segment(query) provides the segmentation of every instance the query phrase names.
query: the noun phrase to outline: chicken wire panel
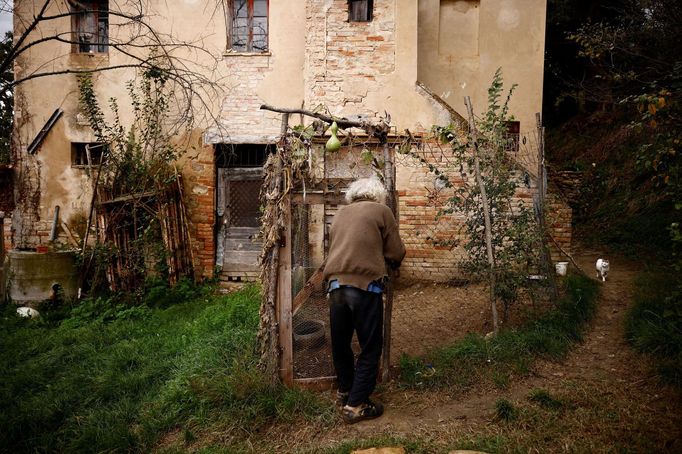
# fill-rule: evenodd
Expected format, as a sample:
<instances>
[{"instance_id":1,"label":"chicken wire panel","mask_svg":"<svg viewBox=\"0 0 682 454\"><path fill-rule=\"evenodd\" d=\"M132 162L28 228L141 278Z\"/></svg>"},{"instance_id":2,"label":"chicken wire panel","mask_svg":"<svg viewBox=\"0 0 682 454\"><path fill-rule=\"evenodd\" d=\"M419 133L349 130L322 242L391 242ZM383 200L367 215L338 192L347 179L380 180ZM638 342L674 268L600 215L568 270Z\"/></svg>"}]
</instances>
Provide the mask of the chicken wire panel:
<instances>
[{"instance_id":1,"label":"chicken wire panel","mask_svg":"<svg viewBox=\"0 0 682 454\"><path fill-rule=\"evenodd\" d=\"M325 178L331 181L338 179L348 180L348 183L356 179L369 177L382 172L377 166L381 165L383 161L382 150L376 146L369 147L365 146L354 146L332 153L326 153L324 157L324 167Z\"/></svg>"},{"instance_id":2,"label":"chicken wire panel","mask_svg":"<svg viewBox=\"0 0 682 454\"><path fill-rule=\"evenodd\" d=\"M325 153L323 163L323 196L314 204L300 187L291 208L291 251L293 310L292 324L293 328L293 378L298 379L311 379L335 376L331 350L331 335L329 323L329 303L320 274L316 275L327 254L329 242L329 232L334 216L343 205L343 195L351 182L358 178L368 177L377 173L376 161L377 149L372 153L365 147L357 146L334 153ZM359 346L355 337L352 345L355 352L359 354ZM312 182L305 187L314 187Z\"/></svg>"},{"instance_id":3,"label":"chicken wire panel","mask_svg":"<svg viewBox=\"0 0 682 454\"><path fill-rule=\"evenodd\" d=\"M450 200L455 194L455 188L462 184L463 178L449 148L437 143L426 143L414 148L408 153L396 153L397 180L400 188L399 206L401 235L407 250L407 255L400 270L404 277L437 281L450 281L460 276L459 263L466 254L461 245L465 238L464 229L465 216L452 210ZM439 174L433 173L432 168L438 170Z\"/></svg>"},{"instance_id":4,"label":"chicken wire panel","mask_svg":"<svg viewBox=\"0 0 682 454\"><path fill-rule=\"evenodd\" d=\"M313 276L324 260L325 254L324 248L326 234L324 204L292 203L291 221L292 243L292 293L294 297L293 332L293 348L294 378L312 378L334 376L334 370L331 354L331 338L329 326L329 314L328 303L321 279L317 279L315 284L304 289L305 285ZM301 304L295 303L302 299Z\"/></svg>"}]
</instances>

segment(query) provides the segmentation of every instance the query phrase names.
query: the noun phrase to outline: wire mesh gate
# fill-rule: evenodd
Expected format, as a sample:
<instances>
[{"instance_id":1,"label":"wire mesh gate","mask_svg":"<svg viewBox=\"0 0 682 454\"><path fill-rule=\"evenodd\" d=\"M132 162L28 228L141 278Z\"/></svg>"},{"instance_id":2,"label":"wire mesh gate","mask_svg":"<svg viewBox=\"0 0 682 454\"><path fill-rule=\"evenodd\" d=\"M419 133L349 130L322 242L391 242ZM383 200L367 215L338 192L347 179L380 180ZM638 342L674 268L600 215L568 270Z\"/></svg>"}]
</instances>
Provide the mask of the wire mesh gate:
<instances>
[{"instance_id":1,"label":"wire mesh gate","mask_svg":"<svg viewBox=\"0 0 682 454\"><path fill-rule=\"evenodd\" d=\"M349 184L356 179L378 174L383 176L390 192L394 192L393 159L393 150L391 146L366 142L361 145L348 147L338 153L322 153L322 146L314 146L317 157L315 181L306 181L292 189L288 197L288 226L284 234L283 246L280 252L278 306L282 354L281 359L281 373L284 383L323 387L328 386L336 379L331 352L331 337L329 325L329 309L322 277L322 268L329 246L329 230L337 211L345 204L345 193ZM352 345L357 354L359 346L355 337ZM390 306L390 295L386 295L385 304ZM386 316L388 323L390 331L390 317Z\"/></svg>"}]
</instances>

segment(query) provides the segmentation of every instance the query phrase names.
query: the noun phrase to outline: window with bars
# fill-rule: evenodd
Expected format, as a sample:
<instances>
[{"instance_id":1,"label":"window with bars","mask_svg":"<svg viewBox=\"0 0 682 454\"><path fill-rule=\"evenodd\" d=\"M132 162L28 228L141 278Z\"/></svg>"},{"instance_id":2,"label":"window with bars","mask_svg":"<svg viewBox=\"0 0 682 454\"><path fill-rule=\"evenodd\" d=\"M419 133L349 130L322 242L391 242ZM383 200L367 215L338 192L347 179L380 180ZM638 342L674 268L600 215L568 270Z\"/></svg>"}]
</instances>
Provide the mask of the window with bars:
<instances>
[{"instance_id":1,"label":"window with bars","mask_svg":"<svg viewBox=\"0 0 682 454\"><path fill-rule=\"evenodd\" d=\"M104 0L85 1L77 0L70 1L72 16L72 32L73 52L78 53L107 53L109 41L109 24L108 1Z\"/></svg>"},{"instance_id":2,"label":"window with bars","mask_svg":"<svg viewBox=\"0 0 682 454\"><path fill-rule=\"evenodd\" d=\"M349 18L349 22L368 22L372 21L373 17L373 0L349 0L348 3Z\"/></svg>"},{"instance_id":3,"label":"window with bars","mask_svg":"<svg viewBox=\"0 0 682 454\"><path fill-rule=\"evenodd\" d=\"M230 14L231 18L230 37L230 49L237 52L266 52L268 49L268 20L269 4L268 0L230 0Z\"/></svg>"}]
</instances>

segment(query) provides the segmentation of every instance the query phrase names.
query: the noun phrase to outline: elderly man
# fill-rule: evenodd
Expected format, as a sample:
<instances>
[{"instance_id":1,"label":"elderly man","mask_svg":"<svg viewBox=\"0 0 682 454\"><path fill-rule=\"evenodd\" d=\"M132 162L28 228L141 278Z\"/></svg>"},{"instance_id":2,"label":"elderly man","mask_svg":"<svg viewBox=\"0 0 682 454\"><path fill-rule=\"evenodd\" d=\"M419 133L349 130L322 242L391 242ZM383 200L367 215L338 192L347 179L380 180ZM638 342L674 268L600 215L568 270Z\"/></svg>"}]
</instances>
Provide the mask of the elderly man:
<instances>
[{"instance_id":1,"label":"elderly man","mask_svg":"<svg viewBox=\"0 0 682 454\"><path fill-rule=\"evenodd\" d=\"M405 249L400 237L397 223L391 211L385 204L386 190L377 178L358 179L350 185L346 194L347 205L337 213L331 228L329 253L324 270L324 278L329 282L330 316L333 361L336 370L338 383L337 402L342 408L343 421L351 424L366 419L376 418L383 413L383 406L368 399L375 388L382 348L383 314L382 295L387 274L387 265L397 269L405 255ZM354 330L357 334L361 349L356 363L351 345Z\"/></svg>"}]
</instances>

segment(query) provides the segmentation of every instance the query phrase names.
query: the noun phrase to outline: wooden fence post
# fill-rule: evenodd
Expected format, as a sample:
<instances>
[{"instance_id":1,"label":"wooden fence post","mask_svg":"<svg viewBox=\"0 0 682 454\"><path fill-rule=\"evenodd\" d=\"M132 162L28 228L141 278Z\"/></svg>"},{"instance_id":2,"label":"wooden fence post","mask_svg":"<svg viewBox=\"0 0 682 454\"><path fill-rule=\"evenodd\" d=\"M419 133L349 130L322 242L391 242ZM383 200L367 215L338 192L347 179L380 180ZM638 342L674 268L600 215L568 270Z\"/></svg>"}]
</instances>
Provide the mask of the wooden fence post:
<instances>
[{"instance_id":1,"label":"wooden fence post","mask_svg":"<svg viewBox=\"0 0 682 454\"><path fill-rule=\"evenodd\" d=\"M391 332L392 323L392 313L394 281L394 271L389 266L388 271L388 281L386 285L385 292L384 324L383 343L382 370L381 380L384 384L388 382L390 375ZM387 192L387 203L397 220L397 206L395 198L395 168L393 164L393 155L387 141L383 145L384 171L384 179Z\"/></svg>"}]
</instances>

